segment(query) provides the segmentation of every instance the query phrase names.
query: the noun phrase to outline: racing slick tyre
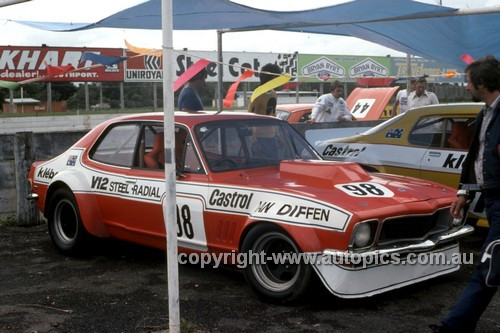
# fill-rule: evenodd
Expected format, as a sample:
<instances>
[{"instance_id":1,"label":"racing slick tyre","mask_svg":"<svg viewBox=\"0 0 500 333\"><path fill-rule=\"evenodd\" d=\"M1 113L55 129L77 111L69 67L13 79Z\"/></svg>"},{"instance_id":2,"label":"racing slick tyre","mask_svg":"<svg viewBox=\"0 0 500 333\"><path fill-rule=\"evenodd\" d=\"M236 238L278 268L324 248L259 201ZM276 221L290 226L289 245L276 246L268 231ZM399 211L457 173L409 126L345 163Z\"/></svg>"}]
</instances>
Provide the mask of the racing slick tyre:
<instances>
[{"instance_id":1,"label":"racing slick tyre","mask_svg":"<svg viewBox=\"0 0 500 333\"><path fill-rule=\"evenodd\" d=\"M308 286L311 277L312 269L311 265L305 264L301 261L290 262L290 255L296 260L300 260L299 254L301 251L294 241L282 229L277 226L269 224L263 224L257 226L251 230L245 238L242 244L241 252L247 254L247 264L244 270L244 275L246 280L260 297L268 301L282 303L286 303L294 300L301 296ZM261 261L261 252L265 253L265 262L257 262L257 255ZM273 256L279 259L275 262Z\"/></svg>"},{"instance_id":2,"label":"racing slick tyre","mask_svg":"<svg viewBox=\"0 0 500 333\"><path fill-rule=\"evenodd\" d=\"M60 188L55 191L50 200L49 207L49 212L47 217L48 221L48 228L50 236L57 249L63 254L72 255L80 254L90 236L83 226L77 204L74 196L68 189Z\"/></svg>"}]
</instances>

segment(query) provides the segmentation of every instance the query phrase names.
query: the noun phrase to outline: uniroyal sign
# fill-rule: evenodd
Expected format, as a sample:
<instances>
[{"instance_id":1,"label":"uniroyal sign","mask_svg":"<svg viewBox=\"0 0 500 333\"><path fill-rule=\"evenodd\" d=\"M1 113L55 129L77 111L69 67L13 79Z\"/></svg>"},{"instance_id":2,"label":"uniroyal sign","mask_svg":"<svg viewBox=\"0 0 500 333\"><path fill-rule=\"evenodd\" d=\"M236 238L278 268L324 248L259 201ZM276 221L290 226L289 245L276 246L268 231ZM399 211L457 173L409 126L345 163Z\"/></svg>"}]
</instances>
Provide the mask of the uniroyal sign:
<instances>
[{"instance_id":1,"label":"uniroyal sign","mask_svg":"<svg viewBox=\"0 0 500 333\"><path fill-rule=\"evenodd\" d=\"M92 52L98 54L110 56L123 56L123 50L118 48L74 48L52 47L30 47L0 46L0 80L17 82L42 77L47 76L47 66L62 66L71 65L76 68L89 67L93 64L89 61L80 64L81 55L85 52ZM69 72L61 75L44 79L42 81L96 82L103 81L123 81L123 62L113 66L101 66Z\"/></svg>"}]
</instances>

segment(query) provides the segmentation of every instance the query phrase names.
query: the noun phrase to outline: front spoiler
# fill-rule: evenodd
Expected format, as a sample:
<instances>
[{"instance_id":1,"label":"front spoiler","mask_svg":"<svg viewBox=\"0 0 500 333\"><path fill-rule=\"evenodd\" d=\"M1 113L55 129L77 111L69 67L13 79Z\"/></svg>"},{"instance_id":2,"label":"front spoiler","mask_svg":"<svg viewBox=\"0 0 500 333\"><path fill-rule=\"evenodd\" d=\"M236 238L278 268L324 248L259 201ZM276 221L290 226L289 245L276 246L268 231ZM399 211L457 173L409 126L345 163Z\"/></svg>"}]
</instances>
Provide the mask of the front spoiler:
<instances>
[{"instance_id":1,"label":"front spoiler","mask_svg":"<svg viewBox=\"0 0 500 333\"><path fill-rule=\"evenodd\" d=\"M358 298L371 296L406 286L456 271L460 268L461 257L458 244L455 240L473 232L474 228L466 224L461 229L455 230L418 244L376 250L363 253L353 253L348 251L326 250L321 254L321 260L316 261L313 266L326 288L333 294L342 298ZM385 257L390 258L397 255L413 253L417 253L422 261L412 262L404 259L366 265L346 265L341 263L353 262L350 258L364 259ZM436 257L440 257L442 261L433 261Z\"/></svg>"}]
</instances>

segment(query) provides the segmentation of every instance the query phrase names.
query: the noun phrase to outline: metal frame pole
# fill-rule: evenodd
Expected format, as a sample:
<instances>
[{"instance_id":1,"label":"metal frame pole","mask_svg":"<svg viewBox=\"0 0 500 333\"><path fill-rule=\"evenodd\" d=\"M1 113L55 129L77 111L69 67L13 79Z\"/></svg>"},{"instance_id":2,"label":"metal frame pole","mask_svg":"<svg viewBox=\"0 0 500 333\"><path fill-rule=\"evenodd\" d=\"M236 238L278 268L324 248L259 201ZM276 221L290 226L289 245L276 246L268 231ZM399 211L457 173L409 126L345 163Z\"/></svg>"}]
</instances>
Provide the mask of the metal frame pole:
<instances>
[{"instance_id":1,"label":"metal frame pole","mask_svg":"<svg viewBox=\"0 0 500 333\"><path fill-rule=\"evenodd\" d=\"M223 68L222 61L223 63L222 44L222 37L223 31L219 30L217 32L217 42L218 64L218 68L217 72L218 76L217 101L217 108L218 112L222 112L223 108L223 95L222 97L223 91Z\"/></svg>"},{"instance_id":2,"label":"metal frame pole","mask_svg":"<svg viewBox=\"0 0 500 333\"><path fill-rule=\"evenodd\" d=\"M174 149L175 145L174 131L175 127L174 122L174 67L173 60L174 56L173 51L173 9L172 0L162 0L162 35L163 65L163 88L164 128L165 164L165 195L162 203L166 233L167 263L168 291L169 325L169 333L180 333L179 287L177 254L178 252L177 245L176 210L176 181Z\"/></svg>"}]
</instances>

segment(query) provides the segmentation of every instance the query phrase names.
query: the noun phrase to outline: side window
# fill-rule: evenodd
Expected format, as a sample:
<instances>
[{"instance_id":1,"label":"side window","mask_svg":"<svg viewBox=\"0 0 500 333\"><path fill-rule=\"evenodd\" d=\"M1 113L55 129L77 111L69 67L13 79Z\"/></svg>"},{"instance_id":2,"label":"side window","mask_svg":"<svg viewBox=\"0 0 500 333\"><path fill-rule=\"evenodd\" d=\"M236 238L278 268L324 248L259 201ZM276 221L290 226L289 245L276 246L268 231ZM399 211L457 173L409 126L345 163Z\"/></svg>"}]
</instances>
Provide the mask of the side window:
<instances>
[{"instance_id":1,"label":"side window","mask_svg":"<svg viewBox=\"0 0 500 333\"><path fill-rule=\"evenodd\" d=\"M412 144L421 146L441 148L458 149L464 150L468 148L472 139L474 128L473 124L475 119L473 118L461 118L457 117L453 118L431 117L426 117L421 119L413 129L409 136L409 142Z\"/></svg>"},{"instance_id":2,"label":"side window","mask_svg":"<svg viewBox=\"0 0 500 333\"><path fill-rule=\"evenodd\" d=\"M449 132L448 137L446 143L446 148L465 150L469 148L471 142L473 137L474 127L475 118L450 118L448 128L449 126Z\"/></svg>"},{"instance_id":3,"label":"side window","mask_svg":"<svg viewBox=\"0 0 500 333\"><path fill-rule=\"evenodd\" d=\"M119 166L130 167L132 166L134 158L135 147L137 142L140 127L136 124L124 124L115 126L106 131L94 147L90 153L90 159L100 162Z\"/></svg>"},{"instance_id":4,"label":"side window","mask_svg":"<svg viewBox=\"0 0 500 333\"><path fill-rule=\"evenodd\" d=\"M408 139L411 144L419 146L432 147L443 147L446 141L447 123L444 118L440 117L426 117L420 119L410 133Z\"/></svg>"},{"instance_id":5,"label":"side window","mask_svg":"<svg viewBox=\"0 0 500 333\"><path fill-rule=\"evenodd\" d=\"M163 169L165 160L164 157L164 141L163 126L158 124L159 125L150 125L144 126L139 146L139 150L137 156L137 161L136 165L142 168L157 169Z\"/></svg>"},{"instance_id":6,"label":"side window","mask_svg":"<svg viewBox=\"0 0 500 333\"><path fill-rule=\"evenodd\" d=\"M160 170L164 169L165 160L164 137L164 129L162 125L145 125L139 145L139 151L136 165L142 168L155 169ZM203 173L202 167L189 135L186 129L178 126L175 126L175 160L177 169L184 173Z\"/></svg>"},{"instance_id":7,"label":"side window","mask_svg":"<svg viewBox=\"0 0 500 333\"><path fill-rule=\"evenodd\" d=\"M276 118L286 121L289 117L290 116L290 112L282 110L276 110Z\"/></svg>"},{"instance_id":8,"label":"side window","mask_svg":"<svg viewBox=\"0 0 500 333\"><path fill-rule=\"evenodd\" d=\"M311 119L311 112L310 112L303 114L300 119L299 122L302 122L300 123L308 121Z\"/></svg>"}]
</instances>

